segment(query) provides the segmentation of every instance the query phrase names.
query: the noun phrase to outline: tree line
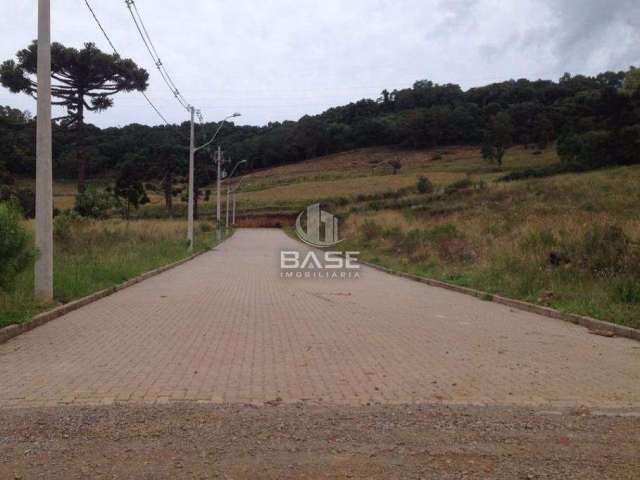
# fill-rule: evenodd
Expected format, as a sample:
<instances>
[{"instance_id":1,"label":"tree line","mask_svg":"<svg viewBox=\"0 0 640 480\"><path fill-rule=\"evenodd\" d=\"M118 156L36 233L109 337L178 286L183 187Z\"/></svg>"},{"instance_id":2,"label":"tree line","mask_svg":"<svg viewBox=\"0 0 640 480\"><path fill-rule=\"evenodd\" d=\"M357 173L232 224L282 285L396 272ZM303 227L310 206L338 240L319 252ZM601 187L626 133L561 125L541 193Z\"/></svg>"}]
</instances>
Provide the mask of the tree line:
<instances>
[{"instance_id":1,"label":"tree line","mask_svg":"<svg viewBox=\"0 0 640 480\"><path fill-rule=\"evenodd\" d=\"M427 80L418 81L410 88L382 92L377 99L364 99L295 121L273 122L261 127L225 125L221 143L227 155L237 160L247 159L248 169L265 168L358 148L390 145L413 149L457 144L481 146L484 157L501 163L505 150L514 144L543 148L555 141L563 163L574 168L587 168L639 162L640 128L640 70L631 67L627 72L607 72L594 76L564 74L559 80L511 80L466 90L455 84L439 85ZM148 74L129 60L100 52L93 44L79 50L53 45L54 73L60 75L60 104L67 105L68 115L54 124L54 175L58 178L78 179L80 192L84 189L84 177L108 174L122 176L120 188L127 190L127 179L159 181L170 203L176 181L185 175L189 125L149 126L137 124L103 129L84 123L84 110L100 111L113 106L112 96L119 92L146 89ZM0 107L0 181L6 182L10 175L33 176L35 172L35 123L29 114L7 107ZM8 60L0 67L0 83L13 91L33 95L35 84L28 76L34 73L35 43L17 54L18 61ZM209 159L212 152L204 151L198 155L199 180L203 185L216 178ZM218 127L214 122L198 127L198 135L207 138ZM81 84L80 79L86 81L87 71L94 75L88 84Z\"/></svg>"}]
</instances>

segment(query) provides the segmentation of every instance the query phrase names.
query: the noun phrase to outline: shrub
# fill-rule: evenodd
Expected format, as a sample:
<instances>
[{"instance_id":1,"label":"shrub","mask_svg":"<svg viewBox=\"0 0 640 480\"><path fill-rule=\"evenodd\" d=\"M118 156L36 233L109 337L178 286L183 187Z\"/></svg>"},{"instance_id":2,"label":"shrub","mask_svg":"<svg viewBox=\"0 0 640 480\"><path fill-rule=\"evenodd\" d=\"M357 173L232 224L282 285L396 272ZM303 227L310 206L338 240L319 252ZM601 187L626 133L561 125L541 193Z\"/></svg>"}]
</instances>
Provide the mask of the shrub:
<instances>
[{"instance_id":1,"label":"shrub","mask_svg":"<svg viewBox=\"0 0 640 480\"><path fill-rule=\"evenodd\" d=\"M453 237L455 238L445 238L437 242L438 252L441 259L452 262L471 262L476 258L476 254L467 241L462 238Z\"/></svg>"},{"instance_id":2,"label":"shrub","mask_svg":"<svg viewBox=\"0 0 640 480\"><path fill-rule=\"evenodd\" d=\"M53 227L54 225L54 236L55 240L65 243L69 242L77 232L77 228L83 223L84 218L74 210L68 210L61 213L54 218Z\"/></svg>"},{"instance_id":3,"label":"shrub","mask_svg":"<svg viewBox=\"0 0 640 480\"><path fill-rule=\"evenodd\" d=\"M384 209L384 203L380 201L372 201L374 202L370 202L367 207L369 210L378 211Z\"/></svg>"},{"instance_id":4,"label":"shrub","mask_svg":"<svg viewBox=\"0 0 640 480\"><path fill-rule=\"evenodd\" d=\"M560 243L560 247L557 252L551 252L564 263L570 263L576 267L600 277L610 277L622 274L628 274L638 278L640 274L640 257L635 249L632 241L619 227L611 225L594 225L584 233L583 237L576 240L564 238Z\"/></svg>"},{"instance_id":5,"label":"shrub","mask_svg":"<svg viewBox=\"0 0 640 480\"><path fill-rule=\"evenodd\" d=\"M11 202L18 206L22 214L27 218L35 218L35 192L29 188L11 188L7 185L3 185L0 189L0 202Z\"/></svg>"},{"instance_id":6,"label":"shrub","mask_svg":"<svg viewBox=\"0 0 640 480\"><path fill-rule=\"evenodd\" d=\"M208 223L203 223L201 224L200 224L199 228L202 233L205 233L212 232L214 229L213 225Z\"/></svg>"},{"instance_id":7,"label":"shrub","mask_svg":"<svg viewBox=\"0 0 640 480\"><path fill-rule=\"evenodd\" d=\"M420 193L424 194L428 193L432 193L434 189L432 182L426 177L425 176L421 176L418 180L417 184L417 188Z\"/></svg>"},{"instance_id":8,"label":"shrub","mask_svg":"<svg viewBox=\"0 0 640 480\"><path fill-rule=\"evenodd\" d=\"M21 215L16 207L8 203L0 203L0 288L7 289L11 288L17 275L27 268L35 256L35 252L31 246L29 236L27 232L21 224Z\"/></svg>"},{"instance_id":9,"label":"shrub","mask_svg":"<svg viewBox=\"0 0 640 480\"><path fill-rule=\"evenodd\" d=\"M619 227L615 226L605 226L595 225L585 233L581 247L581 255L583 264L594 273L604 275L621 272L628 270L631 250L631 241Z\"/></svg>"},{"instance_id":10,"label":"shrub","mask_svg":"<svg viewBox=\"0 0 640 480\"><path fill-rule=\"evenodd\" d=\"M11 175L11 174L4 169L1 159L0 162L0 184L5 185L13 185L15 184L15 180Z\"/></svg>"},{"instance_id":11,"label":"shrub","mask_svg":"<svg viewBox=\"0 0 640 480\"><path fill-rule=\"evenodd\" d=\"M523 250L538 253L544 253L555 246L558 243L555 235L551 230L543 229L531 233L520 242L520 246Z\"/></svg>"},{"instance_id":12,"label":"shrub","mask_svg":"<svg viewBox=\"0 0 640 480\"><path fill-rule=\"evenodd\" d=\"M425 232L424 235L425 239L432 242L440 242L445 240L458 239L463 239L464 235L460 232L454 224L446 223L448 224L439 225Z\"/></svg>"},{"instance_id":13,"label":"shrub","mask_svg":"<svg viewBox=\"0 0 640 480\"><path fill-rule=\"evenodd\" d=\"M577 171L581 169L562 164L556 164L552 165L534 169L527 169L515 171L501 177L496 180L499 182L507 182L527 179L532 178L543 178L573 171Z\"/></svg>"},{"instance_id":14,"label":"shrub","mask_svg":"<svg viewBox=\"0 0 640 480\"><path fill-rule=\"evenodd\" d=\"M410 254L418 249L422 244L422 233L419 229L415 229L408 232L406 236L402 240L401 245L406 253Z\"/></svg>"},{"instance_id":15,"label":"shrub","mask_svg":"<svg viewBox=\"0 0 640 480\"><path fill-rule=\"evenodd\" d=\"M384 239L389 240L397 241L402 239L403 235L402 231L399 227L395 226L383 230L382 235Z\"/></svg>"},{"instance_id":16,"label":"shrub","mask_svg":"<svg viewBox=\"0 0 640 480\"><path fill-rule=\"evenodd\" d=\"M74 210L80 215L84 217L89 217L102 219L108 217L112 208L116 207L116 201L112 194L105 191L100 191L90 186L85 192L76 195L75 205Z\"/></svg>"},{"instance_id":17,"label":"shrub","mask_svg":"<svg viewBox=\"0 0 640 480\"><path fill-rule=\"evenodd\" d=\"M391 160L387 163L391 166L394 175L398 173L402 167L402 163L398 159L394 159L392 160Z\"/></svg>"},{"instance_id":18,"label":"shrub","mask_svg":"<svg viewBox=\"0 0 640 480\"><path fill-rule=\"evenodd\" d=\"M459 180L448 185L445 189L445 194L452 194L464 190L471 188L473 186L473 182L468 178L463 179Z\"/></svg>"},{"instance_id":19,"label":"shrub","mask_svg":"<svg viewBox=\"0 0 640 480\"><path fill-rule=\"evenodd\" d=\"M629 278L624 278L616 282L613 287L613 291L612 300L615 302L629 304L640 304L640 284L637 279Z\"/></svg>"},{"instance_id":20,"label":"shrub","mask_svg":"<svg viewBox=\"0 0 640 480\"><path fill-rule=\"evenodd\" d=\"M382 234L382 229L379 224L372 220L368 219L364 221L361 229L361 233L365 241L369 241L378 237Z\"/></svg>"}]
</instances>

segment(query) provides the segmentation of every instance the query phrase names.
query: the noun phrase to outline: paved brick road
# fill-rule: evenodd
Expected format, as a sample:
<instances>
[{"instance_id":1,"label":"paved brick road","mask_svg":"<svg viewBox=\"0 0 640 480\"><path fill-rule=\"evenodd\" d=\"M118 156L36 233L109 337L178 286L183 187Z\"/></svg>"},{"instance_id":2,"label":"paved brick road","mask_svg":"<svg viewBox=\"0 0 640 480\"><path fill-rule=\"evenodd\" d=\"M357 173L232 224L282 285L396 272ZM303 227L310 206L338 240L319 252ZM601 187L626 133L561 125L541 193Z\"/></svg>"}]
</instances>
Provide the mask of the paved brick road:
<instances>
[{"instance_id":1,"label":"paved brick road","mask_svg":"<svg viewBox=\"0 0 640 480\"><path fill-rule=\"evenodd\" d=\"M620 407L640 407L640 342L589 335L584 328L391 276L365 267L359 280L280 280L277 261L281 247L301 247L278 230L242 230L218 249L189 263L88 306L0 346L0 406L30 406L127 402L161 403L186 400L209 402L307 401L333 404L431 402Z\"/></svg>"}]
</instances>

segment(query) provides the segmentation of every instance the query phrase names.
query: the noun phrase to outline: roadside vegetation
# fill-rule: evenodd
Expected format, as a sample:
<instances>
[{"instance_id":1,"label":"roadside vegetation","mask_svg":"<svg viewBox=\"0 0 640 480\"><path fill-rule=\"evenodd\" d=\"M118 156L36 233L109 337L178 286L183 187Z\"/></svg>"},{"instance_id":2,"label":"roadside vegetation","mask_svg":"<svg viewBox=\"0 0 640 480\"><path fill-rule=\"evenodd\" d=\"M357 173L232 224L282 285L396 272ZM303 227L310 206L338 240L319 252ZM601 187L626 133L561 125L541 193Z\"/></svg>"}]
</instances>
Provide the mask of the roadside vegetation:
<instances>
[{"instance_id":1,"label":"roadside vegetation","mask_svg":"<svg viewBox=\"0 0 640 480\"><path fill-rule=\"evenodd\" d=\"M57 216L55 220L54 293L56 304L40 304L33 298L33 257L29 256L20 273L0 290L0 327L23 322L40 312L120 283L150 270L175 262L188 256L185 221L150 220L126 221L122 219L96 220L68 213ZM196 225L195 253L210 248L215 244L215 234L209 224L201 222ZM22 226L29 239L28 253L33 251L32 223L23 222Z\"/></svg>"},{"instance_id":2,"label":"roadside vegetation","mask_svg":"<svg viewBox=\"0 0 640 480\"><path fill-rule=\"evenodd\" d=\"M363 259L391 268L557 308L563 311L591 316L640 329L640 192L637 188L640 177L640 167L622 167L614 170L557 176L551 179L524 180L508 184L484 183L472 178L442 187L421 199L414 197L408 202L381 208L366 208L348 215L343 234L348 240L344 248L362 250Z\"/></svg>"},{"instance_id":3,"label":"roadside vegetation","mask_svg":"<svg viewBox=\"0 0 640 480\"><path fill-rule=\"evenodd\" d=\"M562 164L553 147L542 150L514 147L507 150L500 168L484 159L480 147L451 147L402 153L392 149L365 149L254 174L246 181L265 188L244 193L245 209L258 204L258 199L269 198L274 207L304 209L295 199L298 192L306 192L307 202L316 201L342 218L341 235L346 239L341 248L361 251L363 260L391 268L548 306L567 312L587 315L640 329L640 189L640 165L539 177L515 174L522 172L556 168ZM367 171L368 158L376 160L400 157L403 167L400 173ZM350 195L336 188L343 180L356 186ZM274 186L268 181L272 174L287 179L287 184ZM324 172L325 180L321 181L315 172ZM506 181L511 175L520 179Z\"/></svg>"}]
</instances>

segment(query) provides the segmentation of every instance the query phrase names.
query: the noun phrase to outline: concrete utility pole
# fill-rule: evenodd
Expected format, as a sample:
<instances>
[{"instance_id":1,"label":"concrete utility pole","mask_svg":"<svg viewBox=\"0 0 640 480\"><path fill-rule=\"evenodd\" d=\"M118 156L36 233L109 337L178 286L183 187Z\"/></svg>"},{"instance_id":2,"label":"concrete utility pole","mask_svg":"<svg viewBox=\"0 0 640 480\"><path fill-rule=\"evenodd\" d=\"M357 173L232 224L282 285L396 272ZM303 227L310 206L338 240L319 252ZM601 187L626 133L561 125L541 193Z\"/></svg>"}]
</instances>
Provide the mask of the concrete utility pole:
<instances>
[{"instance_id":1,"label":"concrete utility pole","mask_svg":"<svg viewBox=\"0 0 640 480\"><path fill-rule=\"evenodd\" d=\"M240 113L235 113L224 118L218 127L212 138L206 143L198 147L195 147L195 122L194 124L195 111L195 107L189 107L191 115L190 151L189 166L189 188L188 211L188 228L187 237L189 245L189 250L193 249L193 222L194 212L194 161L196 152L207 147L214 142L221 129L226 121L231 118L239 117ZM218 213L217 217L219 223L220 219L219 194L218 195ZM220 166L218 163L218 180L220 173ZM218 155L220 152L220 146L218 149Z\"/></svg>"},{"instance_id":2,"label":"concrete utility pole","mask_svg":"<svg viewBox=\"0 0 640 480\"><path fill-rule=\"evenodd\" d=\"M188 247L191 252L193 249L193 240L194 236L193 232L194 220L194 168L195 150L196 152L195 143L195 126L194 122L195 112L195 108L191 105L190 110L191 117L190 132L189 168L188 193L188 229L187 233Z\"/></svg>"},{"instance_id":3,"label":"concrete utility pole","mask_svg":"<svg viewBox=\"0 0 640 480\"><path fill-rule=\"evenodd\" d=\"M236 223L236 194L235 190L234 190L232 198L232 225L235 225Z\"/></svg>"},{"instance_id":4,"label":"concrete utility pole","mask_svg":"<svg viewBox=\"0 0 640 480\"><path fill-rule=\"evenodd\" d=\"M51 69L50 24L50 0L38 0L37 90L37 132L36 155L36 217L35 240L39 254L35 264L35 283L34 294L39 300L48 301L53 300L53 210L52 187L52 138L51 115Z\"/></svg>"},{"instance_id":5,"label":"concrete utility pole","mask_svg":"<svg viewBox=\"0 0 640 480\"><path fill-rule=\"evenodd\" d=\"M194 163L196 152L211 145L217 137L225 122L231 118L240 117L239 112L224 118L220 123L216 131L208 142L198 147L195 146L195 119L196 109L193 107L189 107L191 114L191 137L189 145L189 206L188 215L187 240L189 243L189 250L193 250L193 214L194 174ZM218 158L218 224L220 224L220 161ZM220 157L220 147L218 147L218 157Z\"/></svg>"},{"instance_id":6,"label":"concrete utility pole","mask_svg":"<svg viewBox=\"0 0 640 480\"><path fill-rule=\"evenodd\" d=\"M229 185L227 189L226 208L226 228L228 229L230 225L230 200L231 186Z\"/></svg>"},{"instance_id":7,"label":"concrete utility pole","mask_svg":"<svg viewBox=\"0 0 640 480\"><path fill-rule=\"evenodd\" d=\"M237 192L245 178L245 176L242 176L237 184L232 191L232 225L236 225L236 208ZM244 163L246 163L246 160L242 160L238 165Z\"/></svg>"},{"instance_id":8,"label":"concrete utility pole","mask_svg":"<svg viewBox=\"0 0 640 480\"><path fill-rule=\"evenodd\" d=\"M216 190L217 200L217 208L216 212L217 228L220 229L221 215L221 173L222 153L221 148L222 147L218 146L216 157L217 167L217 186Z\"/></svg>"}]
</instances>

